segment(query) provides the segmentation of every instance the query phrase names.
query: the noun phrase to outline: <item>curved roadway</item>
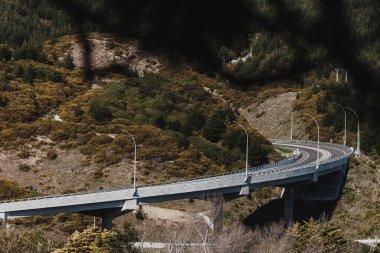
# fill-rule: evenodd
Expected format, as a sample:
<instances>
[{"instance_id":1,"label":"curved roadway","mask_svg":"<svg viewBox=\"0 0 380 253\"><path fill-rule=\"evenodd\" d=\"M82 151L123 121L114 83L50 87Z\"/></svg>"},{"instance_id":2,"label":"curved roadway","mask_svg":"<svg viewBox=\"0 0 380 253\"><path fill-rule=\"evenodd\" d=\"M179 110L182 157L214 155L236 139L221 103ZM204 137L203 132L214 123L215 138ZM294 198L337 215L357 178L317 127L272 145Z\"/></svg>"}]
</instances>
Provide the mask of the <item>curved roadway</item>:
<instances>
[{"instance_id":1,"label":"curved roadway","mask_svg":"<svg viewBox=\"0 0 380 253\"><path fill-rule=\"evenodd\" d=\"M316 170L317 146L315 142L273 140L274 145L294 150L299 150L300 154L276 163L261 166L249 169L249 179L245 179L245 171L234 172L221 175L217 175L178 182L144 186L138 187L138 195L134 196L133 188L93 192L70 194L0 202L0 218L4 219L9 218L26 217L36 215L54 214L64 212L81 212L99 216L112 211L114 216L136 208L138 204L151 203L177 199L194 198L204 195L221 194L237 194L244 195L255 189L267 186L282 186L296 182L305 181L315 181L319 176L331 173L343 169L347 166L349 158L353 156L353 149L346 146L327 143L321 143L320 150L320 167Z\"/></svg>"}]
</instances>

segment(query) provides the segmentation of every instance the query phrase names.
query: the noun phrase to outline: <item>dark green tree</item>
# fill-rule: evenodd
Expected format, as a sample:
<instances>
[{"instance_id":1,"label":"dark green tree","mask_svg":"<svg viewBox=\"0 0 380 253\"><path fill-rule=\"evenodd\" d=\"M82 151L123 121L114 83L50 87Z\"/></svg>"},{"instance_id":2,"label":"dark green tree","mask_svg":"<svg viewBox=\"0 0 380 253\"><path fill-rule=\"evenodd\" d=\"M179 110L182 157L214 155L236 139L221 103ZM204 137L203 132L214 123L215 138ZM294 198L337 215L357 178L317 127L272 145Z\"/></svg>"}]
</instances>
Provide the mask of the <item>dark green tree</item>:
<instances>
[{"instance_id":1,"label":"dark green tree","mask_svg":"<svg viewBox=\"0 0 380 253\"><path fill-rule=\"evenodd\" d=\"M83 116L84 112L80 105L76 105L73 110L75 117L79 117Z\"/></svg>"},{"instance_id":2,"label":"dark green tree","mask_svg":"<svg viewBox=\"0 0 380 253\"><path fill-rule=\"evenodd\" d=\"M37 73L36 74L36 70L35 70L32 65L29 65L26 69L24 73L22 78L24 82L32 84L33 83Z\"/></svg>"},{"instance_id":3,"label":"dark green tree","mask_svg":"<svg viewBox=\"0 0 380 253\"><path fill-rule=\"evenodd\" d=\"M0 107L5 107L7 105L8 101L9 100L5 97L1 95L0 96Z\"/></svg>"},{"instance_id":4,"label":"dark green tree","mask_svg":"<svg viewBox=\"0 0 380 253\"><path fill-rule=\"evenodd\" d=\"M325 96L323 97L319 97L316 104L316 111L319 113L326 113L328 109L328 106L326 97Z\"/></svg>"},{"instance_id":5,"label":"dark green tree","mask_svg":"<svg viewBox=\"0 0 380 253\"><path fill-rule=\"evenodd\" d=\"M196 108L192 108L187 114L185 119L182 124L180 130L182 133L188 136L190 136L193 130L197 131L201 130L203 126L205 123L206 118L203 113L203 111Z\"/></svg>"},{"instance_id":6,"label":"dark green tree","mask_svg":"<svg viewBox=\"0 0 380 253\"><path fill-rule=\"evenodd\" d=\"M0 49L0 60L2 60L7 61L11 59L11 52L7 47L3 46L1 46Z\"/></svg>"},{"instance_id":7,"label":"dark green tree","mask_svg":"<svg viewBox=\"0 0 380 253\"><path fill-rule=\"evenodd\" d=\"M188 112L187 117L187 121L192 125L192 129L198 131L202 129L202 128L205 123L205 117L203 111L197 108L193 108Z\"/></svg>"},{"instance_id":8,"label":"dark green tree","mask_svg":"<svg viewBox=\"0 0 380 253\"><path fill-rule=\"evenodd\" d=\"M75 69L75 66L73 60L73 56L72 58L71 54L66 54L63 61L63 67L69 70L71 70Z\"/></svg>"},{"instance_id":9,"label":"dark green tree","mask_svg":"<svg viewBox=\"0 0 380 253\"><path fill-rule=\"evenodd\" d=\"M217 111L212 114L212 115L206 122L203 128L202 135L207 139L213 142L218 142L221 138L223 134L226 130L225 119L225 115L226 114L221 111Z\"/></svg>"},{"instance_id":10,"label":"dark green tree","mask_svg":"<svg viewBox=\"0 0 380 253\"><path fill-rule=\"evenodd\" d=\"M268 163L268 154L269 152L267 146L264 145L254 140L250 142L248 151L249 155L249 162L250 166L258 166L263 164Z\"/></svg>"},{"instance_id":11,"label":"dark green tree","mask_svg":"<svg viewBox=\"0 0 380 253\"><path fill-rule=\"evenodd\" d=\"M99 122L105 122L111 120L113 117L113 115L107 104L103 99L97 98L92 98L90 101L90 108L89 110L92 117Z\"/></svg>"},{"instance_id":12,"label":"dark green tree","mask_svg":"<svg viewBox=\"0 0 380 253\"><path fill-rule=\"evenodd\" d=\"M21 65L17 65L17 67L15 69L15 73L16 77L22 78L20 77L22 77L24 73L24 69Z\"/></svg>"}]
</instances>

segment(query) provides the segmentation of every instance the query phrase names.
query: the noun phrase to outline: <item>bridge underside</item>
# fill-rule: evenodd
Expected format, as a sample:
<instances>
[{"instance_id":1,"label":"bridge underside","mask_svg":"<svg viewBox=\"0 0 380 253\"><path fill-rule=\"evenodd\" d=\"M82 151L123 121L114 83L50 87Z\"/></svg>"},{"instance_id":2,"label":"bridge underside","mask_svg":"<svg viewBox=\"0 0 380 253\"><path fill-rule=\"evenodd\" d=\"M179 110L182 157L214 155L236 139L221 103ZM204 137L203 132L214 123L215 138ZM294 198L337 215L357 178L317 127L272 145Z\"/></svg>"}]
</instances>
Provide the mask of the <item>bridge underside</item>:
<instances>
[{"instance_id":1,"label":"bridge underside","mask_svg":"<svg viewBox=\"0 0 380 253\"><path fill-rule=\"evenodd\" d=\"M301 182L293 184L286 185L282 196L284 203L284 219L288 224L292 223L293 219L293 207L294 201L298 200L309 201L331 201L339 199L342 191L345 184L348 172L349 166L348 161L347 164L339 166L334 173L329 174L319 177L317 182Z\"/></svg>"}]
</instances>

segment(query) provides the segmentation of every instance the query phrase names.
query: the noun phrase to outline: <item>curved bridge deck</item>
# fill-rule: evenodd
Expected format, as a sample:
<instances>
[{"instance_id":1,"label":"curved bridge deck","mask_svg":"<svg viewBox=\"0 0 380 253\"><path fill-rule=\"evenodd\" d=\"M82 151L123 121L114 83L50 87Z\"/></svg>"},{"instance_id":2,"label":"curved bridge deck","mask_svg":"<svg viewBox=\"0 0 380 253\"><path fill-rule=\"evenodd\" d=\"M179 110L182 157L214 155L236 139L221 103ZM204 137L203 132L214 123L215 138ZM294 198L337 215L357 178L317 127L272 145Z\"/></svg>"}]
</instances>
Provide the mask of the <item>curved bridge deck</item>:
<instances>
[{"instance_id":1,"label":"curved bridge deck","mask_svg":"<svg viewBox=\"0 0 380 253\"><path fill-rule=\"evenodd\" d=\"M247 195L252 190L267 186L284 186L298 182L317 181L319 177L345 169L354 152L353 148L329 143L320 143L320 167L316 169L317 146L315 142L309 141L295 141L273 140L274 145L280 146L299 151L297 155L282 161L249 169L248 179L245 178L245 171L241 171L219 175L199 178L177 182L142 186L137 188L137 196L132 188L93 192L59 195L0 202L0 219L27 217L37 215L47 215L65 212L80 212L103 217L107 214L114 217L130 210L134 210L140 204L149 203L219 194L226 194Z\"/></svg>"}]
</instances>

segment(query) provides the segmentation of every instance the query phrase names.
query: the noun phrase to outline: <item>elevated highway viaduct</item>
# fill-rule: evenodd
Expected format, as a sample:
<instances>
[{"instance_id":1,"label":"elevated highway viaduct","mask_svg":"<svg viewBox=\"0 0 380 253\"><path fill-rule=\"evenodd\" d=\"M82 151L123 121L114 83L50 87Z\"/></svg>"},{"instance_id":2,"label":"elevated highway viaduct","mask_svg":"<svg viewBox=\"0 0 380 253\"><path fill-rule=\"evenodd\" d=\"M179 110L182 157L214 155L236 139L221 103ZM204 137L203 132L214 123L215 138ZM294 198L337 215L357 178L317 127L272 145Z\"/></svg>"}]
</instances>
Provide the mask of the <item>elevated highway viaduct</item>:
<instances>
[{"instance_id":1,"label":"elevated highway viaduct","mask_svg":"<svg viewBox=\"0 0 380 253\"><path fill-rule=\"evenodd\" d=\"M293 203L295 199L316 200L333 200L339 197L344 184L350 158L355 154L353 148L341 145L321 142L319 152L316 142L306 141L272 140L273 144L279 146L297 150L296 154L289 158L278 162L249 169L247 179L244 171L240 171L174 182L139 186L135 195L133 188L58 195L0 202L0 219L7 219L27 217L38 215L48 215L71 212L78 212L95 216L102 217L103 226L109 230L112 226L112 219L127 212L134 210L140 205L165 201L193 198L201 198L207 196L223 196L223 200L249 194L250 192L263 187L271 186L284 187L282 196L284 200L284 219L288 222L292 222L293 212ZM222 216L223 202L219 202L221 206L216 208L219 212L216 217ZM320 157L317 167L317 151Z\"/></svg>"}]
</instances>

